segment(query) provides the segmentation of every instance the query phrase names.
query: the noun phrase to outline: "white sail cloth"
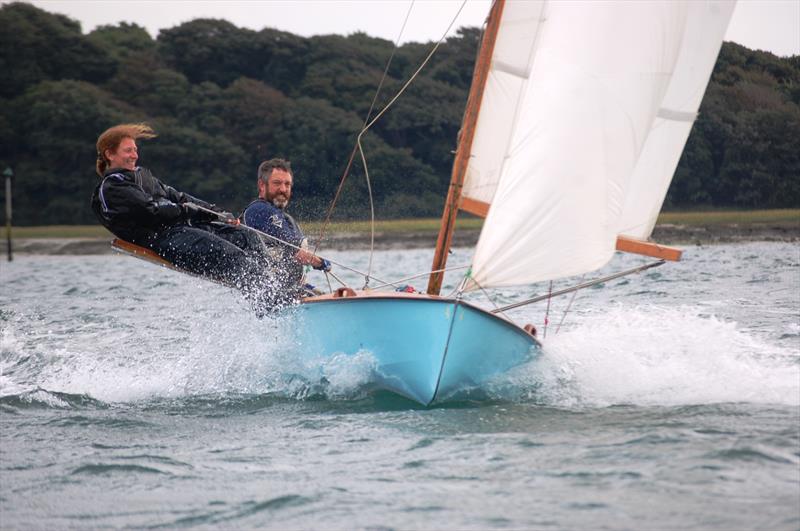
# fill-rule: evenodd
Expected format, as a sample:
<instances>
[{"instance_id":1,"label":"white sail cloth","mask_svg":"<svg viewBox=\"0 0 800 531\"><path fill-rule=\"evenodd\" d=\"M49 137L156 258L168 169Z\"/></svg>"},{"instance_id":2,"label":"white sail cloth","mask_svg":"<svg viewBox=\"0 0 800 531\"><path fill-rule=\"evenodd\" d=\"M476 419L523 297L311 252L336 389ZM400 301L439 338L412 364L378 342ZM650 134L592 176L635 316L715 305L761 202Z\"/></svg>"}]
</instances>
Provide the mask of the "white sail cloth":
<instances>
[{"instance_id":1,"label":"white sail cloth","mask_svg":"<svg viewBox=\"0 0 800 531\"><path fill-rule=\"evenodd\" d=\"M491 205L473 260L472 279L483 287L523 284L574 275L600 268L612 257L619 233L646 239L650 234L692 124L733 9L733 1L690 1L606 2L509 0L505 5L476 129L463 195Z\"/></svg>"}]
</instances>

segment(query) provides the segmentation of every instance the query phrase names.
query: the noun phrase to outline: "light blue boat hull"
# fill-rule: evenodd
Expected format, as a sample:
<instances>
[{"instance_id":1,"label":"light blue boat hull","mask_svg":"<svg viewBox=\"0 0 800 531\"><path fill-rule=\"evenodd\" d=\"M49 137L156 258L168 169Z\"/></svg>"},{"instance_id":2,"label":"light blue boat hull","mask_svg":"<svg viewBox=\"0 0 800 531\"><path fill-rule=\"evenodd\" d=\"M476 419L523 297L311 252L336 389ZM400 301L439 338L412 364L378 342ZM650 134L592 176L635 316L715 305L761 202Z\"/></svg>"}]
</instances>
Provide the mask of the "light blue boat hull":
<instances>
[{"instance_id":1,"label":"light blue boat hull","mask_svg":"<svg viewBox=\"0 0 800 531\"><path fill-rule=\"evenodd\" d=\"M303 350L313 356L331 356L341 353L350 355L365 351L370 353L376 361L375 386L396 393L425 405L444 400L461 391L477 388L494 376L531 359L539 353L539 344L532 336L512 323L462 301L421 296L361 295L355 297L337 298L324 297L306 302L297 309Z\"/></svg>"}]
</instances>

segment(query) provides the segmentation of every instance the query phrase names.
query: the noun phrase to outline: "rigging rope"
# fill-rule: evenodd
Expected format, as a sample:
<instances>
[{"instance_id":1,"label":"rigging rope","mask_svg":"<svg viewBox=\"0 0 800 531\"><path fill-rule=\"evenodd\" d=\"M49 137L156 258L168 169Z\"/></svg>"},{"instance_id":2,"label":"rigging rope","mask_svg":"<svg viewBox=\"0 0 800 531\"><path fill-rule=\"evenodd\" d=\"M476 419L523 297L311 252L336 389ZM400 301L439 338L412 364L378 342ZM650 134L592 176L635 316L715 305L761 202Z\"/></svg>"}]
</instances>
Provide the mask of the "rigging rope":
<instances>
[{"instance_id":1,"label":"rigging rope","mask_svg":"<svg viewBox=\"0 0 800 531\"><path fill-rule=\"evenodd\" d=\"M319 238L317 240L314 247L315 254L324 237L334 209L343 188L344 184L352 166L358 148L358 144L354 144L345 169L343 173L333 199L328 209ZM384 70L382 77L376 90L362 126L362 131L369 121L371 116L384 82L388 74L388 71L396 52L399 47L399 43L413 8L414 1L412 0L408 10L404 21Z\"/></svg>"},{"instance_id":2,"label":"rigging rope","mask_svg":"<svg viewBox=\"0 0 800 531\"><path fill-rule=\"evenodd\" d=\"M237 221L234 225L253 232L261 236L281 244L297 250L303 250L301 246L296 245L264 232ZM216 215L220 222L230 224L230 220L220 213L193 203L190 203L197 209L206 213ZM366 277L366 273L329 258L326 258L326 260L342 268ZM391 284L398 288L395 283L383 280L375 277L375 279L387 285ZM329 271L325 273L331 275L344 286L347 285ZM321 258L323 256L315 255Z\"/></svg>"},{"instance_id":3,"label":"rigging rope","mask_svg":"<svg viewBox=\"0 0 800 531\"><path fill-rule=\"evenodd\" d=\"M443 34L417 69L396 94L371 121L367 115L366 124L357 137L356 146L340 182L334 201L331 205L320 236L315 247L315 251L324 237L336 199L337 199L351 168L356 149L359 152L364 168L370 201L371 219L371 240L368 271L365 277L365 288L368 284L372 268L372 262L374 251L374 209L369 174L365 156L361 142L363 136L388 110L405 91L431 59L451 29L466 4L467 0L464 0ZM394 48L398 48L400 36L399 35ZM385 71L388 72L388 63Z\"/></svg>"},{"instance_id":4,"label":"rigging rope","mask_svg":"<svg viewBox=\"0 0 800 531\"><path fill-rule=\"evenodd\" d=\"M395 284L399 284L406 281L421 277L430 275L432 273L445 272L468 268L470 264L466 264L468 265L457 266L449 268L445 268L433 271L428 271L411 276L400 279L394 281ZM391 284L384 283L377 286L372 289L381 289Z\"/></svg>"},{"instance_id":5,"label":"rigging rope","mask_svg":"<svg viewBox=\"0 0 800 531\"><path fill-rule=\"evenodd\" d=\"M472 281L477 285L482 292L492 304L496 311L492 313L500 313L504 317L510 322L514 323L514 321L506 315L489 295L484 288L473 279Z\"/></svg>"},{"instance_id":6,"label":"rigging rope","mask_svg":"<svg viewBox=\"0 0 800 531\"><path fill-rule=\"evenodd\" d=\"M504 313L504 308L499 307L483 286L480 285L471 275L471 269L469 269L467 273L461 281L454 292L447 296L448 298L455 294L459 300L462 296L467 284L467 281L470 280L477 286L486 298L495 308L491 313L495 314L499 313L508 321L516 325L516 322ZM471 267L471 263L470 265L458 267L453 269L459 269L465 267ZM434 273L445 270L432 271Z\"/></svg>"},{"instance_id":7,"label":"rigging rope","mask_svg":"<svg viewBox=\"0 0 800 531\"><path fill-rule=\"evenodd\" d=\"M566 308L563 313L562 317L554 334L558 334L573 303L577 294L577 290L574 291ZM579 280L579 284L582 283L585 275L584 273Z\"/></svg>"},{"instance_id":8,"label":"rigging rope","mask_svg":"<svg viewBox=\"0 0 800 531\"><path fill-rule=\"evenodd\" d=\"M551 303L552 295L553 281L551 280L549 284L549 288L548 292L546 312L544 322L543 339L547 338L546 337L548 324L549 324L549 314Z\"/></svg>"}]
</instances>

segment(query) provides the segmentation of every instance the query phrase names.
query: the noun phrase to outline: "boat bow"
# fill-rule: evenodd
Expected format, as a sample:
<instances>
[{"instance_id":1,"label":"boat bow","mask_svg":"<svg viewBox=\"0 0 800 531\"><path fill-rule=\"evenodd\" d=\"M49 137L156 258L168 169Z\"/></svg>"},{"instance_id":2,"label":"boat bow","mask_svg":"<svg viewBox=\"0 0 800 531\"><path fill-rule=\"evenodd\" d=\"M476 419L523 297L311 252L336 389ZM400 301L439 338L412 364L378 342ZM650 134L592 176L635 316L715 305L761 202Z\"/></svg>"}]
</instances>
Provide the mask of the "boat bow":
<instances>
[{"instance_id":1,"label":"boat bow","mask_svg":"<svg viewBox=\"0 0 800 531\"><path fill-rule=\"evenodd\" d=\"M365 351L375 359L374 384L378 387L401 395L425 405L444 400L483 386L494 377L535 357L539 351L539 344L531 334L502 318L461 300L419 294L397 293L381 293L349 290L335 294L306 298L295 312L303 354L311 358L331 356L340 353L351 355Z\"/></svg>"}]
</instances>

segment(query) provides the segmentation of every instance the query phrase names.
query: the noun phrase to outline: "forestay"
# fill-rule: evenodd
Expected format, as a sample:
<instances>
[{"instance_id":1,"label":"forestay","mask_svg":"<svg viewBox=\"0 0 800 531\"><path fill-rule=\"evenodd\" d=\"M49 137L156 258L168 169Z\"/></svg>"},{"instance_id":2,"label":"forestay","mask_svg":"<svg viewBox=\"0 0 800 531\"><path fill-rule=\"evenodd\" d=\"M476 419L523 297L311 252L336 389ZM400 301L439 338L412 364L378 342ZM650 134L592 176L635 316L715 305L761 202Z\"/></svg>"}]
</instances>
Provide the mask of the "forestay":
<instances>
[{"instance_id":1,"label":"forestay","mask_svg":"<svg viewBox=\"0 0 800 531\"><path fill-rule=\"evenodd\" d=\"M462 196L462 209L489 212L473 260L472 279L482 287L516 285L580 274L601 267L612 257L619 234L642 239L649 237L697 111L734 6L733 1L561 2L509 0L505 6L480 112Z\"/></svg>"}]
</instances>

